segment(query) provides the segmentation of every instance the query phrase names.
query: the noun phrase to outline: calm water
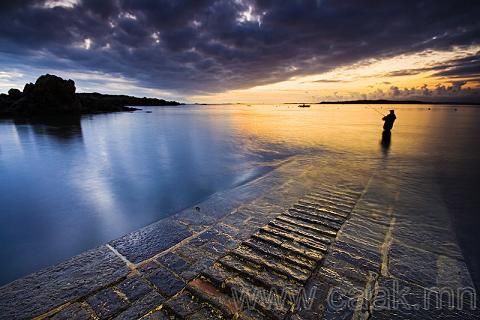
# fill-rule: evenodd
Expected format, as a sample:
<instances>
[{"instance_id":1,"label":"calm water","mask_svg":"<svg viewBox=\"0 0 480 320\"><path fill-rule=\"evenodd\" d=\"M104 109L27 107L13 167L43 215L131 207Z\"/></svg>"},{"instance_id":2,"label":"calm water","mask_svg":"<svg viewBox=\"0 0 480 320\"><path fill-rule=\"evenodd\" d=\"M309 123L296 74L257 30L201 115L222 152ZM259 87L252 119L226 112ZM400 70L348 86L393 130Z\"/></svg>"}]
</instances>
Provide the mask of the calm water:
<instances>
[{"instance_id":1,"label":"calm water","mask_svg":"<svg viewBox=\"0 0 480 320\"><path fill-rule=\"evenodd\" d=\"M394 128L391 146L387 149L380 146L381 116L365 106L317 105L305 110L293 106L195 106L143 108L153 113L140 112L87 116L79 120L44 123L25 123L0 120L0 259L0 285L130 232L202 200L215 192L241 184L267 172L275 163L295 154L317 153L327 157L343 153L359 157L364 161L374 161L386 157L426 162L437 169L462 236L466 254L472 257L471 268L478 268L478 249L468 244L477 237L473 226L480 221L473 213L478 213L478 187L480 150L478 141L480 110L472 107L451 107L416 105L396 107L398 120Z\"/></svg>"}]
</instances>

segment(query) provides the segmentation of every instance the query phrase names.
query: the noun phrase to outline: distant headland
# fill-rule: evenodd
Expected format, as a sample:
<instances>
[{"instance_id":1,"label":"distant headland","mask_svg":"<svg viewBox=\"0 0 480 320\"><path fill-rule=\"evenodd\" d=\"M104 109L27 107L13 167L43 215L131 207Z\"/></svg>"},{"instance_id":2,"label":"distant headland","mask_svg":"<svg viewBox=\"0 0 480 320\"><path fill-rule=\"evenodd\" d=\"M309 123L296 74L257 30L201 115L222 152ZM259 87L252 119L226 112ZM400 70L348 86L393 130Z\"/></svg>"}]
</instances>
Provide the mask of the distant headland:
<instances>
[{"instance_id":1,"label":"distant headland","mask_svg":"<svg viewBox=\"0 0 480 320\"><path fill-rule=\"evenodd\" d=\"M462 105L479 105L480 102L437 102L426 101L412 100L392 100L381 99L377 100L358 100L336 101L323 101L318 104L441 104Z\"/></svg>"},{"instance_id":2,"label":"distant headland","mask_svg":"<svg viewBox=\"0 0 480 320\"><path fill-rule=\"evenodd\" d=\"M131 106L163 106L182 105L179 102L153 98L141 98L124 95L111 95L96 93L76 93L75 81L71 80L66 80L54 75L46 74L39 77L34 84L30 83L25 85L23 91L16 89L10 89L7 94L0 94L0 117L29 118L27 117L50 116L77 115L85 114L115 112L140 110Z\"/></svg>"}]
</instances>

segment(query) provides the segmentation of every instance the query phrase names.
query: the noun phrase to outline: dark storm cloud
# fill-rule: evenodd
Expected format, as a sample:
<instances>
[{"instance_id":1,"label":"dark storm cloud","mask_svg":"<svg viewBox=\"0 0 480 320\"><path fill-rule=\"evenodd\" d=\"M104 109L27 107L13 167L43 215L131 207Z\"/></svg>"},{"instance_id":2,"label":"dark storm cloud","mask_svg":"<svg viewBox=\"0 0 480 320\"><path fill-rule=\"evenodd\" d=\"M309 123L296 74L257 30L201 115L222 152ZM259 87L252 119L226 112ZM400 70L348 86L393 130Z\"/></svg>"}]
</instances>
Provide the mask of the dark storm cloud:
<instances>
[{"instance_id":1,"label":"dark storm cloud","mask_svg":"<svg viewBox=\"0 0 480 320\"><path fill-rule=\"evenodd\" d=\"M471 56L459 59L455 59L446 64L444 70L438 72L434 74L435 76L468 78L473 77L480 77L480 51L475 56Z\"/></svg>"},{"instance_id":2,"label":"dark storm cloud","mask_svg":"<svg viewBox=\"0 0 480 320\"><path fill-rule=\"evenodd\" d=\"M458 78L463 78L478 77L480 74L480 52L478 52L474 55L469 56L462 58L445 61L437 65L429 67L421 68L408 69L393 71L385 74L385 76L394 77L400 76L415 75L425 72L434 71L433 76L441 77Z\"/></svg>"},{"instance_id":3,"label":"dark storm cloud","mask_svg":"<svg viewBox=\"0 0 480 320\"><path fill-rule=\"evenodd\" d=\"M313 81L311 82L315 83L335 83L350 82L349 80L335 80L331 79L333 80L325 79L322 79Z\"/></svg>"},{"instance_id":4,"label":"dark storm cloud","mask_svg":"<svg viewBox=\"0 0 480 320\"><path fill-rule=\"evenodd\" d=\"M403 76L416 75L426 71L429 71L429 69L421 68L417 68L415 69L410 69L393 71L386 74L384 75L387 76L392 77Z\"/></svg>"},{"instance_id":5,"label":"dark storm cloud","mask_svg":"<svg viewBox=\"0 0 480 320\"><path fill-rule=\"evenodd\" d=\"M187 92L213 92L281 81L293 76L313 74L369 58L380 58L429 49L448 49L454 46L478 44L480 40L480 1L344 1L322 0L313 1L233 0L206 1L202 0L84 0L74 4L74 0L26 1L0 1L0 64L17 65L106 72L137 80L141 86ZM478 60L458 61L458 66L451 66L437 73L441 76L478 73ZM91 41L87 51L86 38Z\"/></svg>"}]
</instances>

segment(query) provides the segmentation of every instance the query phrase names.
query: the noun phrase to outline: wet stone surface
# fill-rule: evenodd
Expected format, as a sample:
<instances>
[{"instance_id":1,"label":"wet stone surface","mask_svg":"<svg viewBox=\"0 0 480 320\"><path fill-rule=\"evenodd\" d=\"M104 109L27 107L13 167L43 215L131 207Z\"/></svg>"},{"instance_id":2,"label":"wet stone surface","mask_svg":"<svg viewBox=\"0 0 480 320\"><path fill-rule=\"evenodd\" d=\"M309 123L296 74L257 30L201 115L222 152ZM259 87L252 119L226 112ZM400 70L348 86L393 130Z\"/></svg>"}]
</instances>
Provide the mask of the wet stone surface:
<instances>
[{"instance_id":1,"label":"wet stone surface","mask_svg":"<svg viewBox=\"0 0 480 320\"><path fill-rule=\"evenodd\" d=\"M8 284L0 288L0 319L9 319L28 318L42 314L63 304L86 295L108 285L126 275L129 271L124 262L104 246L102 246L77 256L62 263Z\"/></svg>"},{"instance_id":2,"label":"wet stone surface","mask_svg":"<svg viewBox=\"0 0 480 320\"><path fill-rule=\"evenodd\" d=\"M128 278L116 286L127 298L131 302L132 302L143 296L152 290L143 278L136 276Z\"/></svg>"},{"instance_id":3,"label":"wet stone surface","mask_svg":"<svg viewBox=\"0 0 480 320\"><path fill-rule=\"evenodd\" d=\"M136 232L127 235L119 239L110 242L111 245L130 261L136 263L146 260L152 257L156 254L191 236L192 232L188 230L185 226L181 225L169 218L167 218L152 225L146 227Z\"/></svg>"},{"instance_id":4,"label":"wet stone surface","mask_svg":"<svg viewBox=\"0 0 480 320\"><path fill-rule=\"evenodd\" d=\"M153 309L160 306L165 300L164 296L155 291L152 291L147 294L129 306L130 307L115 317L116 320L120 320L137 319L146 314Z\"/></svg>"},{"instance_id":5,"label":"wet stone surface","mask_svg":"<svg viewBox=\"0 0 480 320\"><path fill-rule=\"evenodd\" d=\"M107 319L114 315L118 313L122 310L127 308L127 302L116 292L111 288L107 288L92 296L87 299L87 302L93 310L97 316L101 319Z\"/></svg>"},{"instance_id":6,"label":"wet stone surface","mask_svg":"<svg viewBox=\"0 0 480 320\"><path fill-rule=\"evenodd\" d=\"M188 261L184 259L175 253L170 252L156 259L157 262L167 267L171 270L178 274L182 273L184 271L188 270L190 266Z\"/></svg>"},{"instance_id":7,"label":"wet stone surface","mask_svg":"<svg viewBox=\"0 0 480 320\"><path fill-rule=\"evenodd\" d=\"M182 291L182 293L169 300L165 305L166 309L168 309L169 313L177 317L184 318L200 310L203 307L188 294Z\"/></svg>"},{"instance_id":8,"label":"wet stone surface","mask_svg":"<svg viewBox=\"0 0 480 320\"><path fill-rule=\"evenodd\" d=\"M50 318L53 320L67 320L71 319L86 320L94 319L84 306L79 303L74 303L52 317Z\"/></svg>"},{"instance_id":9,"label":"wet stone surface","mask_svg":"<svg viewBox=\"0 0 480 320\"><path fill-rule=\"evenodd\" d=\"M185 286L185 282L179 277L169 270L162 267L159 267L153 272L146 276L149 281L161 292L166 296L171 296L178 292Z\"/></svg>"},{"instance_id":10,"label":"wet stone surface","mask_svg":"<svg viewBox=\"0 0 480 320\"><path fill-rule=\"evenodd\" d=\"M414 285L410 283L395 279L389 279L381 278L379 281L382 287L387 289L384 298L378 300L376 311L372 314L372 319L467 319L479 319L480 315L476 307L466 299L464 305L459 304L460 300L458 296L454 296L454 299L450 301L443 299L439 292L425 291L424 287Z\"/></svg>"}]
</instances>

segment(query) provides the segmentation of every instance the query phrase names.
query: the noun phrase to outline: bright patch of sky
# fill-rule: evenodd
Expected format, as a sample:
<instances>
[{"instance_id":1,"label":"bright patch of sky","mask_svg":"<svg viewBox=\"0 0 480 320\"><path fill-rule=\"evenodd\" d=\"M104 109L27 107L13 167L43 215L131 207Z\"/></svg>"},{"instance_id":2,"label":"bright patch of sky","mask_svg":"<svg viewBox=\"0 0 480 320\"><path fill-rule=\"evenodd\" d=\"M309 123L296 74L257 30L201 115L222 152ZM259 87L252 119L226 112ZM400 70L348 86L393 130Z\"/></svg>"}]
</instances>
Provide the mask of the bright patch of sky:
<instances>
[{"instance_id":1,"label":"bright patch of sky","mask_svg":"<svg viewBox=\"0 0 480 320\"><path fill-rule=\"evenodd\" d=\"M251 5L247 5L247 9L238 13L237 22L242 23L252 22L256 22L260 26L262 22L262 18L265 13L261 13L261 14L255 12L254 7Z\"/></svg>"},{"instance_id":2,"label":"bright patch of sky","mask_svg":"<svg viewBox=\"0 0 480 320\"><path fill-rule=\"evenodd\" d=\"M85 40L84 38L84 43L83 47L87 50L89 50L91 48L92 44L92 40L90 38L86 38Z\"/></svg>"},{"instance_id":3,"label":"bright patch of sky","mask_svg":"<svg viewBox=\"0 0 480 320\"><path fill-rule=\"evenodd\" d=\"M67 8L72 8L79 4L80 1L78 0L46 0L43 5L43 7L48 8L62 7Z\"/></svg>"}]
</instances>

